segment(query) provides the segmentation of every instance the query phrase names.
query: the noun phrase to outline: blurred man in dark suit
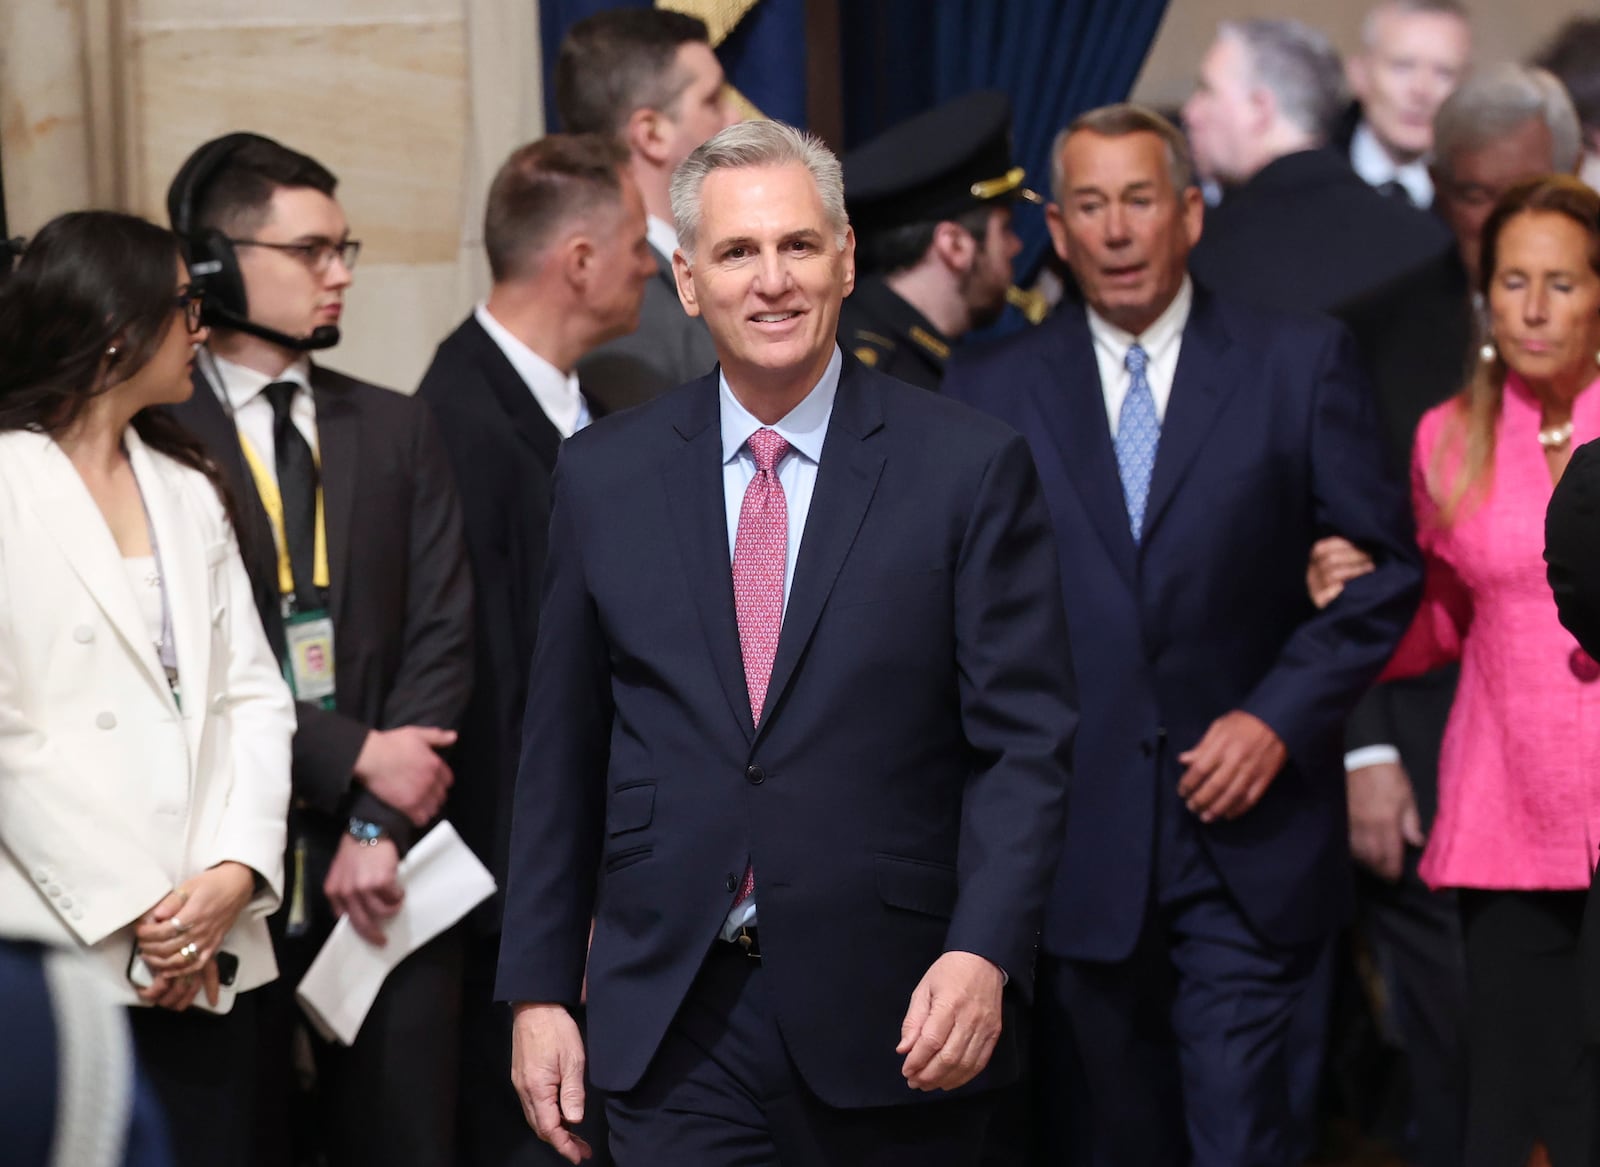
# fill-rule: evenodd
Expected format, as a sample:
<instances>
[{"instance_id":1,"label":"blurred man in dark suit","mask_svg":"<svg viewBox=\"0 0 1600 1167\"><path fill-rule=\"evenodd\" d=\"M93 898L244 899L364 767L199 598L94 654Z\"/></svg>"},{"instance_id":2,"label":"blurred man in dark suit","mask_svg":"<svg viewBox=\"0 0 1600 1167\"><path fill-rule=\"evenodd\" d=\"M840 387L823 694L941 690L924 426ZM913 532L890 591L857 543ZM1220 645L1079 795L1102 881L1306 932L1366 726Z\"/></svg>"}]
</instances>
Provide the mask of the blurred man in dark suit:
<instances>
[{"instance_id":1,"label":"blurred man in dark suit","mask_svg":"<svg viewBox=\"0 0 1600 1167\"><path fill-rule=\"evenodd\" d=\"M1342 66L1324 35L1296 21L1255 19L1224 23L1202 62L1198 88L1184 108L1184 117L1200 168L1230 186L1221 206L1207 213L1205 232L1191 257L1195 277L1234 296L1277 309L1327 311L1437 257L1449 247L1449 234L1425 212L1378 194L1358 177L1345 159L1326 146L1328 128L1339 110Z\"/></svg>"},{"instance_id":2,"label":"blurred man in dark suit","mask_svg":"<svg viewBox=\"0 0 1600 1167\"><path fill-rule=\"evenodd\" d=\"M490 296L440 346L417 394L432 407L461 492L466 540L474 578L476 646L474 685L454 759L461 782L452 821L504 885L520 728L537 625L551 482L560 443L591 420L575 367L586 352L635 328L645 287L657 269L647 241L643 202L626 168L627 156L608 135L553 135L517 150L502 167L489 191L484 237L494 283ZM510 1014L491 994L499 947L500 898L478 913L466 960L458 1162L471 1167L503 1167L555 1159L527 1127L503 1067L510 1058ZM589 1132L604 1146L597 1109Z\"/></svg>"},{"instance_id":3,"label":"blurred man in dark suit","mask_svg":"<svg viewBox=\"0 0 1600 1167\"><path fill-rule=\"evenodd\" d=\"M1024 186L1025 173L1011 161L1011 103L1003 93L980 90L901 123L843 158L847 204L858 241L858 259L863 275L841 309L840 342L867 366L929 390L938 390L952 343L968 332L994 324L1004 310L1012 277L1012 262L1021 245L1011 226L1013 200L1041 201Z\"/></svg>"},{"instance_id":4,"label":"blurred man in dark suit","mask_svg":"<svg viewBox=\"0 0 1600 1167\"><path fill-rule=\"evenodd\" d=\"M1581 16L1570 19L1536 55L1531 63L1552 73L1568 91L1583 128L1584 150L1579 177L1593 188L1600 189L1600 17Z\"/></svg>"},{"instance_id":5,"label":"blurred man in dark suit","mask_svg":"<svg viewBox=\"0 0 1600 1167\"><path fill-rule=\"evenodd\" d=\"M613 412L642 402L710 370L717 358L704 322L685 313L678 299L671 266L678 243L667 192L674 169L699 145L737 118L722 69L710 46L703 21L665 8L609 8L572 25L562 42L555 70L555 96L562 129L571 133L595 133L613 137L628 153L627 169L643 200L658 277L647 285L638 328L590 353L582 370L586 396L599 412Z\"/></svg>"},{"instance_id":6,"label":"blurred man in dark suit","mask_svg":"<svg viewBox=\"0 0 1600 1167\"><path fill-rule=\"evenodd\" d=\"M1434 189L1428 167L1433 145L1433 120L1439 106L1466 74L1473 40L1468 15L1460 0L1379 0L1362 21L1360 49L1347 60L1347 77L1356 99L1334 140L1359 176L1376 190L1424 209L1432 204Z\"/></svg>"}]
</instances>

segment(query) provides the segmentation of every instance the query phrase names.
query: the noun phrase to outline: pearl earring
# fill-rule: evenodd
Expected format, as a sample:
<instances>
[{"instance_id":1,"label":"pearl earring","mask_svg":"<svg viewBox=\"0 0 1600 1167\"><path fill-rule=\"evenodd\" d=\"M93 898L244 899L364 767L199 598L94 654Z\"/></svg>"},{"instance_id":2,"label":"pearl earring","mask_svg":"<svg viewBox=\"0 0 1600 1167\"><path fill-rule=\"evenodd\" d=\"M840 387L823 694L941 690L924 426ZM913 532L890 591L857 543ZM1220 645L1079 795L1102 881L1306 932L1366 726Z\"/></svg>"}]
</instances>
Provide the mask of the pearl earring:
<instances>
[{"instance_id":1,"label":"pearl earring","mask_svg":"<svg viewBox=\"0 0 1600 1167\"><path fill-rule=\"evenodd\" d=\"M1492 338L1485 340L1479 351L1480 359L1486 363L1491 362L1497 357L1497 351ZM1596 359L1600 359L1599 355Z\"/></svg>"},{"instance_id":2,"label":"pearl earring","mask_svg":"<svg viewBox=\"0 0 1600 1167\"><path fill-rule=\"evenodd\" d=\"M119 351L118 346L109 346L106 351L106 356L109 358L115 358Z\"/></svg>"}]
</instances>

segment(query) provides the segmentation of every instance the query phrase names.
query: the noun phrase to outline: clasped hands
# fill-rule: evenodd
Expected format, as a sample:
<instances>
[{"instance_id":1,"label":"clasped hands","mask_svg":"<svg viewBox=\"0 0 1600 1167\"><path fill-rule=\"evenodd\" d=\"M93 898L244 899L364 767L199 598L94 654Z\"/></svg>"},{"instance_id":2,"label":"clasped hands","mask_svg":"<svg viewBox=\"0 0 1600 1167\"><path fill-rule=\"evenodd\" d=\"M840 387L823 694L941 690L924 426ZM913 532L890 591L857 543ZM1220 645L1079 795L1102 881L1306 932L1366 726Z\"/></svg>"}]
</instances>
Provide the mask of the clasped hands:
<instances>
[{"instance_id":1,"label":"clasped hands","mask_svg":"<svg viewBox=\"0 0 1600 1167\"><path fill-rule=\"evenodd\" d=\"M982 956L960 951L945 953L935 961L912 994L896 1052L906 1056L901 1071L910 1087L919 1091L953 1090L969 1082L987 1066L1001 1032L1001 1004L1005 979L1000 969ZM512 1079L530 1126L567 1161L576 1164L592 1157L592 1148L570 1128L583 1120L585 1104L584 1075L586 1056L577 1025L563 1005L525 1002L515 1008Z\"/></svg>"},{"instance_id":2,"label":"clasped hands","mask_svg":"<svg viewBox=\"0 0 1600 1167\"><path fill-rule=\"evenodd\" d=\"M140 999L152 1005L180 1012L188 1008L202 989L208 1002L215 1007L220 996L220 979L215 959L224 938L254 894L255 874L241 862L225 861L188 880L169 893L135 924L135 941L139 954L154 976L151 986L137 991Z\"/></svg>"}]
</instances>

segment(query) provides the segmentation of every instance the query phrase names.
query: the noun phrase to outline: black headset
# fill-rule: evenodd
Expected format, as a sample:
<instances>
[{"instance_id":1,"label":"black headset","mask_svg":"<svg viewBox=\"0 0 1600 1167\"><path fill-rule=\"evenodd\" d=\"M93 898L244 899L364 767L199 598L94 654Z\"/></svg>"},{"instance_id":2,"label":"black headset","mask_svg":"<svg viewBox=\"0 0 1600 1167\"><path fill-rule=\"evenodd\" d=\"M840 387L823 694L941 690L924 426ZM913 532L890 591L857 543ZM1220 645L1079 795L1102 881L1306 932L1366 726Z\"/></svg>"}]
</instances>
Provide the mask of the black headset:
<instances>
[{"instance_id":1,"label":"black headset","mask_svg":"<svg viewBox=\"0 0 1600 1167\"><path fill-rule=\"evenodd\" d=\"M305 337L294 337L249 320L248 298L235 247L223 232L214 228L198 229L195 222L198 206L211 182L226 168L241 149L254 144L280 145L268 137L248 132L234 132L205 143L186 160L171 183L167 196L167 210L173 231L177 234L189 269L191 287L202 296L202 322L207 325L243 331L297 351L321 350L337 344L340 338L338 326L322 325Z\"/></svg>"}]
</instances>

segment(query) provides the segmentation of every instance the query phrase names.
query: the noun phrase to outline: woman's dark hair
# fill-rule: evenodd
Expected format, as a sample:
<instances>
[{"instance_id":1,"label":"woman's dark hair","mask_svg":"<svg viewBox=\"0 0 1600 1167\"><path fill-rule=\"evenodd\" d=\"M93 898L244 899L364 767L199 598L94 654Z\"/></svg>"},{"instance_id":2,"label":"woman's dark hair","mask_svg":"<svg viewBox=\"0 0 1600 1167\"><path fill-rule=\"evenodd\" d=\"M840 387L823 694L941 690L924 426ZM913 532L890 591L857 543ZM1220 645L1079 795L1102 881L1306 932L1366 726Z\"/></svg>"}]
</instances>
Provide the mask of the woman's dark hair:
<instances>
[{"instance_id":1,"label":"woman's dark hair","mask_svg":"<svg viewBox=\"0 0 1600 1167\"><path fill-rule=\"evenodd\" d=\"M55 436L70 428L94 397L133 376L151 359L174 322L178 241L172 233L135 216L109 211L82 211L61 215L45 225L25 247L10 276L0 280L0 431L29 430ZM136 414L131 425L149 447L203 474L213 483L231 520L235 514L230 492L200 443L165 410L151 407ZM101 368L114 341L119 349L101 383Z\"/></svg>"}]
</instances>

